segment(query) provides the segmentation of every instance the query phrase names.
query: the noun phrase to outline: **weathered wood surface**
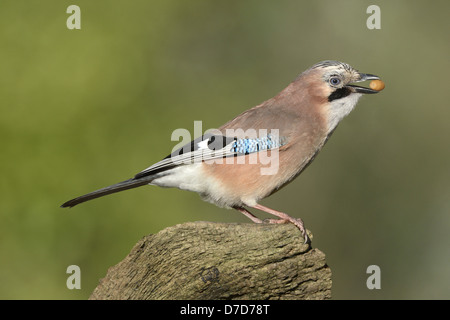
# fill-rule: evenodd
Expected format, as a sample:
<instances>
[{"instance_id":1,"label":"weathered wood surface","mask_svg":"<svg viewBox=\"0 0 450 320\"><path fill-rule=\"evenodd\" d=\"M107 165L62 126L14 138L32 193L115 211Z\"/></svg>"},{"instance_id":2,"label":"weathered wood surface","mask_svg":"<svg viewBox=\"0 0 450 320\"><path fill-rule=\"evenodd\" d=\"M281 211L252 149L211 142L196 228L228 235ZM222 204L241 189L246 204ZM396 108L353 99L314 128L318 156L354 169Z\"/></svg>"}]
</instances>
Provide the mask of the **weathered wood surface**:
<instances>
[{"instance_id":1,"label":"weathered wood surface","mask_svg":"<svg viewBox=\"0 0 450 320\"><path fill-rule=\"evenodd\" d=\"M326 263L324 254L317 249L312 248L310 244L304 244L299 230L291 224L233 224L202 222L182 224L167 228L155 234L146 236L139 241L124 260L109 269L105 277L91 295L90 299L251 299L331 299L331 271Z\"/></svg>"}]
</instances>

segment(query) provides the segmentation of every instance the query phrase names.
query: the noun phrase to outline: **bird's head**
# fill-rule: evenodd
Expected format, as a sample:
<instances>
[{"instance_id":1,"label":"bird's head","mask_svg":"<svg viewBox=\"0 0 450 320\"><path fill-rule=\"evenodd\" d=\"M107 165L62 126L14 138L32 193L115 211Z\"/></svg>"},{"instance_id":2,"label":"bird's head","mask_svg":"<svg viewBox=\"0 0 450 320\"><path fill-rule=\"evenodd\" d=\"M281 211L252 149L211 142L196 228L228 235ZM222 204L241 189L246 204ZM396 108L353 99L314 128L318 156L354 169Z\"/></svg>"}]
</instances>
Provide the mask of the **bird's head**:
<instances>
[{"instance_id":1,"label":"bird's head","mask_svg":"<svg viewBox=\"0 0 450 320\"><path fill-rule=\"evenodd\" d=\"M299 81L308 84L307 87L308 94L318 99L315 101L321 101L320 105L321 111L324 115L327 121L329 131L332 131L342 119L352 111L359 99L364 94L369 94L378 93L379 91L366 87L358 86L354 84L368 80L379 80L380 78L372 74L361 73L349 65L345 63L337 61L328 60L317 63L298 77L295 82Z\"/></svg>"}]
</instances>

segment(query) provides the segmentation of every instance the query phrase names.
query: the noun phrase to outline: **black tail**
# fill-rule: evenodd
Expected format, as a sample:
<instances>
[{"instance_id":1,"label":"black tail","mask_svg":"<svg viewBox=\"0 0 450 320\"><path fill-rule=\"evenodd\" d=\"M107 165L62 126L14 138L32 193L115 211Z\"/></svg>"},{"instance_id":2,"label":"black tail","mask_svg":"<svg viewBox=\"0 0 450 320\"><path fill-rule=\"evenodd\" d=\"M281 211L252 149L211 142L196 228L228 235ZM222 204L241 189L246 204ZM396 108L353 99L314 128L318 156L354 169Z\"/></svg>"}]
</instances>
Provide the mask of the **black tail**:
<instances>
[{"instance_id":1,"label":"black tail","mask_svg":"<svg viewBox=\"0 0 450 320\"><path fill-rule=\"evenodd\" d=\"M137 179L133 178L128 180L120 182L116 184L103 188L70 200L61 205L61 207L72 207L78 204L97 198L110 194L133 188L139 187L150 183L152 179Z\"/></svg>"}]
</instances>

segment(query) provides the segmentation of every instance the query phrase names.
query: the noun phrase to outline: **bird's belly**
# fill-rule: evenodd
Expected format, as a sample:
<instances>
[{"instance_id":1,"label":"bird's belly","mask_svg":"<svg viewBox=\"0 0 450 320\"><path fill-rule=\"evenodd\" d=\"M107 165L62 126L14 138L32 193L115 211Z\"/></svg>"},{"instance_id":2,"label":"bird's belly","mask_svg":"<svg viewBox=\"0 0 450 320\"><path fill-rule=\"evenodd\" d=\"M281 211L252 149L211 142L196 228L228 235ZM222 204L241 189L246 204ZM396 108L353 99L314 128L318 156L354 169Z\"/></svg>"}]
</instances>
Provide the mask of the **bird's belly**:
<instances>
[{"instance_id":1,"label":"bird's belly","mask_svg":"<svg viewBox=\"0 0 450 320\"><path fill-rule=\"evenodd\" d=\"M170 188L171 187L194 192L199 193L203 200L213 203L221 207L232 207L240 203L241 203L239 193L230 192L230 186L225 183L221 179L217 179L208 175L210 170L204 170L211 168L209 164L201 163L194 163L196 164L183 165L167 171L163 174L155 178L150 184L153 185ZM233 174L233 170L229 165L224 170L228 170L230 174Z\"/></svg>"},{"instance_id":2,"label":"bird's belly","mask_svg":"<svg viewBox=\"0 0 450 320\"><path fill-rule=\"evenodd\" d=\"M224 163L220 164L204 164L202 168L205 176L209 178L211 188L207 190L203 195L204 199L217 205L226 207L241 206L255 206L259 200L264 198L275 192L297 176L300 171L306 164L311 157L307 156L303 159L297 159L297 161L286 161L285 157L290 155L281 153L277 157L273 157L272 163L265 162L249 163L249 156L234 158L235 163L231 164ZM244 163L237 163L238 160ZM243 161L245 157L247 162Z\"/></svg>"}]
</instances>

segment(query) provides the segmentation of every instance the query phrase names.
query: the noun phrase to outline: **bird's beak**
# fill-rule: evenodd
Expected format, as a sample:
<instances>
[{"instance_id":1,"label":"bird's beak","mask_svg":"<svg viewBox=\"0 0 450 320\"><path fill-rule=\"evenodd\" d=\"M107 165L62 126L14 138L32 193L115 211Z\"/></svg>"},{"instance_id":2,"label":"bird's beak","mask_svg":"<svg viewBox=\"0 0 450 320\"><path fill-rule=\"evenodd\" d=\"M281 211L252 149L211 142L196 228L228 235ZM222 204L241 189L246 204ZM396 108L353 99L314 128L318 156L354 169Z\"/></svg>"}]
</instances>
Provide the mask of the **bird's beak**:
<instances>
[{"instance_id":1,"label":"bird's beak","mask_svg":"<svg viewBox=\"0 0 450 320\"><path fill-rule=\"evenodd\" d=\"M355 85L347 85L347 87L351 87L355 92L360 93L369 94L378 93L379 91L368 88ZM378 76L370 74L359 73L360 77L360 79L353 82L361 82L369 80L380 80L380 78Z\"/></svg>"}]
</instances>

